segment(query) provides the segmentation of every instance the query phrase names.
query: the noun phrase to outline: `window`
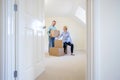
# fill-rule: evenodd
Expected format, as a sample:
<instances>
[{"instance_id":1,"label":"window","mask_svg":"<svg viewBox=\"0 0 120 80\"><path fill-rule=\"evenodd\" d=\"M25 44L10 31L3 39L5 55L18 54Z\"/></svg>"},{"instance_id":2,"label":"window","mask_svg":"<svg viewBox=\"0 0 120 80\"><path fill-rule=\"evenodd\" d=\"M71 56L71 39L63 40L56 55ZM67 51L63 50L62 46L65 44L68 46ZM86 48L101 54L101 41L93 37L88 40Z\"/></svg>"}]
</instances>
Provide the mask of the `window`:
<instances>
[{"instance_id":1,"label":"window","mask_svg":"<svg viewBox=\"0 0 120 80\"><path fill-rule=\"evenodd\" d=\"M86 24L86 11L82 8L79 6L75 14L75 16L79 19L85 24Z\"/></svg>"}]
</instances>

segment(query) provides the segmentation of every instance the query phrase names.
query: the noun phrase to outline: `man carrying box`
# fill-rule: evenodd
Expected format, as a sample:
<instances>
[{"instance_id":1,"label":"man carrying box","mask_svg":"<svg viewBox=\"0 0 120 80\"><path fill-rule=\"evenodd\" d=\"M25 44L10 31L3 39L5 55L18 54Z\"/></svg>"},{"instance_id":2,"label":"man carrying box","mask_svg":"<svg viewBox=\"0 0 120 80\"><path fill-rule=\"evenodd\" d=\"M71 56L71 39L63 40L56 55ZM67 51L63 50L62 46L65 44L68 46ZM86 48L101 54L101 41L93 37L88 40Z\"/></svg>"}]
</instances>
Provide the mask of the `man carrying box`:
<instances>
[{"instance_id":1,"label":"man carrying box","mask_svg":"<svg viewBox=\"0 0 120 80\"><path fill-rule=\"evenodd\" d=\"M49 42L49 48L54 47L55 36L54 35L55 30L57 30L56 26L55 28L56 22L54 19L52 22L52 24L48 29Z\"/></svg>"}]
</instances>

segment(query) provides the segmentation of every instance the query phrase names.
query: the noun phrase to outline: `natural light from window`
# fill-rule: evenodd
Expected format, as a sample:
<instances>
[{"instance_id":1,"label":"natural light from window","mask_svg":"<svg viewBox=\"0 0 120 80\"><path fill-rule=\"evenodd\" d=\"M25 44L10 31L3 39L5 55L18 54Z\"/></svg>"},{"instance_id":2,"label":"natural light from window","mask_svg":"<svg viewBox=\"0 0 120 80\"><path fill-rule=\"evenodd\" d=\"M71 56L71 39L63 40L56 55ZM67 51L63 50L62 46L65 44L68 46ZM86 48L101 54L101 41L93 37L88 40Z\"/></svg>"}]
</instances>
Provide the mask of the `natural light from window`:
<instances>
[{"instance_id":1,"label":"natural light from window","mask_svg":"<svg viewBox=\"0 0 120 80\"><path fill-rule=\"evenodd\" d=\"M86 24L86 12L83 8L79 6L75 14L75 16L79 19L85 24Z\"/></svg>"},{"instance_id":2,"label":"natural light from window","mask_svg":"<svg viewBox=\"0 0 120 80\"><path fill-rule=\"evenodd\" d=\"M44 25L43 22L42 22L38 20L34 20L32 24L32 28L34 29L34 33L37 34L38 31L39 33L39 31L43 33L44 35L45 33L45 32L43 28Z\"/></svg>"}]
</instances>

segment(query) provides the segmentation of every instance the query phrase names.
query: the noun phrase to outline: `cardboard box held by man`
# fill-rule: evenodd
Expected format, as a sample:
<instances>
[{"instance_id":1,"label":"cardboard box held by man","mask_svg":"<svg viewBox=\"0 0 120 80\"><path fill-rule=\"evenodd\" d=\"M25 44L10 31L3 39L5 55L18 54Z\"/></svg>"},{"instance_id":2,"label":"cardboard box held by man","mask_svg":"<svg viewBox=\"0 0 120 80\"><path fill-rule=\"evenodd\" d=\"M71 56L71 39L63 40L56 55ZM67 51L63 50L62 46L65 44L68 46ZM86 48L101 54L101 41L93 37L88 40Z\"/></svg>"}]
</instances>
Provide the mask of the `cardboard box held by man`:
<instances>
[{"instance_id":1,"label":"cardboard box held by man","mask_svg":"<svg viewBox=\"0 0 120 80\"><path fill-rule=\"evenodd\" d=\"M55 46L55 47L50 48L50 53L49 54L53 56L63 56L64 54L63 44L62 40L55 40L55 44L54 42ZM58 30L52 30L50 35L52 36L50 37L58 37L60 35L60 31Z\"/></svg>"}]
</instances>

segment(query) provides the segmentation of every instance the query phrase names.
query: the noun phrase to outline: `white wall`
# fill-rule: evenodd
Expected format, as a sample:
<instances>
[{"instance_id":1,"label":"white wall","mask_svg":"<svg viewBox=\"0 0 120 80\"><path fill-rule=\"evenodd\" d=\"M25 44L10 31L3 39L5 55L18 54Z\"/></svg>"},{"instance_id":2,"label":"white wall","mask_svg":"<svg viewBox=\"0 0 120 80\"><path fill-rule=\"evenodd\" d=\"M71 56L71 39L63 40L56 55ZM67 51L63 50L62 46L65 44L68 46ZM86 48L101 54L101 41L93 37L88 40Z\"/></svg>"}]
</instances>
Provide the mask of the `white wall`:
<instances>
[{"instance_id":1,"label":"white wall","mask_svg":"<svg viewBox=\"0 0 120 80\"><path fill-rule=\"evenodd\" d=\"M68 26L68 31L70 32L75 48L75 50L86 50L86 26L81 24L73 19L68 17L46 17L45 21L47 28L48 30L48 28L51 24L53 20L56 20L57 22L56 26L58 30L61 30L59 31L63 32L63 26L66 26L64 25ZM46 41L48 46L48 34L47 36L46 34L46 38L47 40ZM46 32L47 33L47 29Z\"/></svg>"},{"instance_id":2,"label":"white wall","mask_svg":"<svg viewBox=\"0 0 120 80\"><path fill-rule=\"evenodd\" d=\"M95 59L95 61L99 61L97 62L95 62L95 66L97 75L95 73L96 77L95 80L120 80L120 0L95 0L95 5L94 10L95 14L94 15L95 19L94 23L95 27L95 30L98 30L93 33L98 35L94 37L96 38L95 41L96 44L94 45L97 46L93 49L99 48L97 50L99 51L95 51L95 55L97 55ZM96 24L97 23L99 24Z\"/></svg>"}]
</instances>

